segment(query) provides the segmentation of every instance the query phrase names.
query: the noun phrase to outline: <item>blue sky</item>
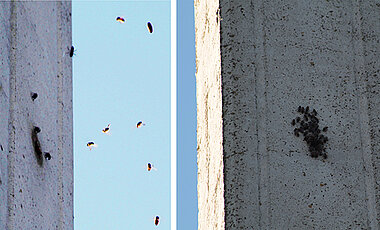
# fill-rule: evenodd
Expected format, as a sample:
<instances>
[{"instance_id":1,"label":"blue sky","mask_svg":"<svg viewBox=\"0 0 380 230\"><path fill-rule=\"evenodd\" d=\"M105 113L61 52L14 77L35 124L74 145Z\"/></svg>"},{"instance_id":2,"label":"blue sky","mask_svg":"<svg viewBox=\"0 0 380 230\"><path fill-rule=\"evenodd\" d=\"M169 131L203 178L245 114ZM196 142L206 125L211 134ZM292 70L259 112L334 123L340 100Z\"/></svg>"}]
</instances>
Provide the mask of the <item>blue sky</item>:
<instances>
[{"instance_id":1,"label":"blue sky","mask_svg":"<svg viewBox=\"0 0 380 230\"><path fill-rule=\"evenodd\" d=\"M73 44L76 49L76 54L73 58L74 104L74 218L75 229L170 229L170 67L170 1L101 2L73 1ZM94 141L98 147L90 151L85 144L89 141ZM158 170L147 172L146 165L150 161ZM152 22L154 30L151 35L145 26L148 21ZM160 215L160 224L156 227L152 221L155 215ZM116 23L116 16L123 16L126 20L125 24ZM110 135L104 134L100 131L110 123ZM136 123L141 119L147 125L137 129Z\"/></svg>"},{"instance_id":2,"label":"blue sky","mask_svg":"<svg viewBox=\"0 0 380 230\"><path fill-rule=\"evenodd\" d=\"M196 131L196 101L195 78L195 45L194 12L194 0L179 0L177 3L177 147L177 230L194 230L198 228L197 221L198 210L197 201L197 172Z\"/></svg>"},{"instance_id":3,"label":"blue sky","mask_svg":"<svg viewBox=\"0 0 380 230\"><path fill-rule=\"evenodd\" d=\"M75 174L75 229L169 229L170 223L170 1L121 1L117 2L109 1L73 1L73 44L76 48L76 54L73 59L74 67L74 134ZM177 229L197 229L197 205L196 132L195 69L195 50L193 4L192 0L177 1ZM99 146L90 152L86 146L87 141L93 141ZM158 171L147 172L146 167L147 162L152 162ZM149 34L146 27L147 21L151 21L154 27L154 34ZM152 224L154 215L159 215L161 220L158 228ZM111 135L106 135L100 131L111 123ZM143 120L147 125L139 129L134 128L138 120ZM127 23L121 24L116 22L116 16L123 16Z\"/></svg>"}]
</instances>

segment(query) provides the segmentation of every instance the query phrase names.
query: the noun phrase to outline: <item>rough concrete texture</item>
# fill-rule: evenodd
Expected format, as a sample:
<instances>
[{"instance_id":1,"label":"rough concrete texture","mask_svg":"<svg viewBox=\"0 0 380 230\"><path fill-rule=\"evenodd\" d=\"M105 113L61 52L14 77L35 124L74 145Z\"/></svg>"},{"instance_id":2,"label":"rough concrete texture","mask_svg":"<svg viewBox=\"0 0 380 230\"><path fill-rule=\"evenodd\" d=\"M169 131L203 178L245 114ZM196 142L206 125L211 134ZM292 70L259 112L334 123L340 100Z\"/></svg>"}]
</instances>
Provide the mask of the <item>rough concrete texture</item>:
<instances>
[{"instance_id":1,"label":"rough concrete texture","mask_svg":"<svg viewBox=\"0 0 380 230\"><path fill-rule=\"evenodd\" d=\"M73 152L72 129L73 122L72 111L72 61L68 54L71 46L71 1L53 2L0 2L0 42L1 60L0 97L0 145L4 148L0 152L0 201L0 229L73 229ZM45 159L39 164L33 147L31 135L34 126L40 127L41 131L38 135L42 151L50 153L52 157L50 161ZM31 92L37 93L38 97L33 101L31 97Z\"/></svg>"},{"instance_id":2,"label":"rough concrete texture","mask_svg":"<svg viewBox=\"0 0 380 230\"><path fill-rule=\"evenodd\" d=\"M199 229L216 229L219 213L225 213L225 229L379 229L380 213L380 56L380 2L375 0L361 1L257 1L228 0L212 1L195 1L197 65L198 140L198 163ZM299 137L294 136L291 121L298 115L296 111L299 105L308 106L317 111L320 127L328 126L327 159L310 157L306 143ZM216 122L220 124L220 113L212 114L211 109L219 108L222 102L223 134L217 129L210 131L210 126ZM219 193L209 184L213 181L218 181L218 186L224 183L224 203ZM218 166L211 158L220 158L222 148L224 175L214 168ZM211 19L219 5L222 19L220 26ZM209 97L221 92L212 83L222 81L222 98ZM220 144L223 139L222 146L212 147L207 139ZM221 63L221 74L216 74ZM220 31L220 54L218 48Z\"/></svg>"},{"instance_id":3,"label":"rough concrete texture","mask_svg":"<svg viewBox=\"0 0 380 230\"><path fill-rule=\"evenodd\" d=\"M195 38L196 40L196 56L197 114L197 131L198 153L198 200L199 204L198 223L199 229L224 229L224 203L223 192L224 194L223 179L222 126L221 71L219 22L216 21L217 17L218 1L195 1L195 6L196 30Z\"/></svg>"}]
</instances>

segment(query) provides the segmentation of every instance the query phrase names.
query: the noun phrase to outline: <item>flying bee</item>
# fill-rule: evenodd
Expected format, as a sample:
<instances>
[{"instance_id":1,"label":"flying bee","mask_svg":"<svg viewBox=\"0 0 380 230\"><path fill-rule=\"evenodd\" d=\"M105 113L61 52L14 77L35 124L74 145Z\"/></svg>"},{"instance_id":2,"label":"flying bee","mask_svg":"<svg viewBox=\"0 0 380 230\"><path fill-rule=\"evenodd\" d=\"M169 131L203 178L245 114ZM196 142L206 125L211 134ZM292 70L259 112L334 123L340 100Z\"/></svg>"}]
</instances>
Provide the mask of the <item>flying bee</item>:
<instances>
[{"instance_id":1,"label":"flying bee","mask_svg":"<svg viewBox=\"0 0 380 230\"><path fill-rule=\"evenodd\" d=\"M149 23L148 21L147 25L148 31L151 33L153 33L153 27L150 21Z\"/></svg>"},{"instance_id":2,"label":"flying bee","mask_svg":"<svg viewBox=\"0 0 380 230\"><path fill-rule=\"evenodd\" d=\"M154 224L157 226L159 223L159 216L156 216L154 219Z\"/></svg>"},{"instance_id":3,"label":"flying bee","mask_svg":"<svg viewBox=\"0 0 380 230\"><path fill-rule=\"evenodd\" d=\"M88 146L91 151L93 147L97 147L97 145L93 142L88 142L87 145Z\"/></svg>"},{"instance_id":4,"label":"flying bee","mask_svg":"<svg viewBox=\"0 0 380 230\"><path fill-rule=\"evenodd\" d=\"M108 124L108 126L103 129L102 132L106 134L109 134L110 130L110 124Z\"/></svg>"},{"instance_id":5,"label":"flying bee","mask_svg":"<svg viewBox=\"0 0 380 230\"><path fill-rule=\"evenodd\" d=\"M145 122L144 124L143 121L139 121L136 125L137 128L140 128L141 126L145 126Z\"/></svg>"},{"instance_id":6,"label":"flying bee","mask_svg":"<svg viewBox=\"0 0 380 230\"><path fill-rule=\"evenodd\" d=\"M153 170L157 171L157 169L150 163L148 163L147 166L147 170L150 171L153 169Z\"/></svg>"},{"instance_id":7,"label":"flying bee","mask_svg":"<svg viewBox=\"0 0 380 230\"><path fill-rule=\"evenodd\" d=\"M122 24L123 23L125 23L125 19L122 17L117 17L116 20L117 21Z\"/></svg>"}]
</instances>

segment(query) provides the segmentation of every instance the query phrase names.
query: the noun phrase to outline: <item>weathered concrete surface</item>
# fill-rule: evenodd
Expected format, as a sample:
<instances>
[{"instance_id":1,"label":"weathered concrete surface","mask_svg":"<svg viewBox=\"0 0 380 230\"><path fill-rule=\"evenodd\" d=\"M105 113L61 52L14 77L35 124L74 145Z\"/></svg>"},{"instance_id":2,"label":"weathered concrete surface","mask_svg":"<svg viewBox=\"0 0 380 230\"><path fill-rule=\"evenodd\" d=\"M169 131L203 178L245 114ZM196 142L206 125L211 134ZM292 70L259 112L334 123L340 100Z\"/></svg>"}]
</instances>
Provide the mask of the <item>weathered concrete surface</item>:
<instances>
[{"instance_id":1,"label":"weathered concrete surface","mask_svg":"<svg viewBox=\"0 0 380 230\"><path fill-rule=\"evenodd\" d=\"M61 2L0 2L0 48L1 52L0 105L0 143L4 149L0 153L0 201L0 229L73 229L73 175L72 106L72 63L68 49L71 45L71 2L66 0ZM49 152L52 157L50 161L43 159L43 164L39 165L33 148L31 136L33 125L42 128L38 136L43 152ZM33 101L31 97L31 92L37 93L38 97Z\"/></svg>"},{"instance_id":2,"label":"weathered concrete surface","mask_svg":"<svg viewBox=\"0 0 380 230\"><path fill-rule=\"evenodd\" d=\"M198 130L198 163L199 229L219 229L224 223L226 229L377 229L380 218L380 77L380 1L257 1L195 1L196 22ZM298 115L296 111L299 105L315 108L320 119L320 127L328 126L327 160L311 158L305 142L300 138L295 137L290 122ZM219 130L210 128L215 122L220 124L220 113L210 114L219 107L222 102L223 131L222 138ZM224 204L219 192L209 184L216 181L220 185L224 183ZM219 159L222 148L224 175L214 168L220 166L213 159ZM220 89L210 87L222 81L222 99L203 95L218 95ZM214 19L218 6L223 20L219 26ZM223 146L212 147L206 140L213 140ZM221 63L221 75L214 74ZM224 211L224 222L217 218ZM205 185L209 190L202 189Z\"/></svg>"},{"instance_id":3,"label":"weathered concrete surface","mask_svg":"<svg viewBox=\"0 0 380 230\"><path fill-rule=\"evenodd\" d=\"M196 42L196 53L197 117L197 131L198 153L198 201L199 205L198 222L199 229L224 229L224 202L223 171L222 134L222 112L221 77L220 42L219 24L216 20L217 17L216 12L219 4L215 1L195 1L195 11L196 25L195 23L196 32L195 36Z\"/></svg>"}]
</instances>

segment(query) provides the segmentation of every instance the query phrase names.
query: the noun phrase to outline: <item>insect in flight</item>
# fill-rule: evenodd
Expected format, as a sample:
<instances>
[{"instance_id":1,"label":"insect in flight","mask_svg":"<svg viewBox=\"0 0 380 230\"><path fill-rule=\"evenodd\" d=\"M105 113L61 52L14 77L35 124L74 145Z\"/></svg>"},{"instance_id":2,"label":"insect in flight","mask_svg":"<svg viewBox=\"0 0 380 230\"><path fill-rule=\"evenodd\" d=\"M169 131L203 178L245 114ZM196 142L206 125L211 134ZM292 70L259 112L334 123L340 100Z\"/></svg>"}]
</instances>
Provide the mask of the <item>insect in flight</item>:
<instances>
[{"instance_id":1,"label":"insect in flight","mask_svg":"<svg viewBox=\"0 0 380 230\"><path fill-rule=\"evenodd\" d=\"M125 23L125 19L122 17L117 17L116 20L117 21L120 23Z\"/></svg>"},{"instance_id":2,"label":"insect in flight","mask_svg":"<svg viewBox=\"0 0 380 230\"><path fill-rule=\"evenodd\" d=\"M153 170L157 171L157 169L150 163L148 163L147 166L147 170L150 171L153 169Z\"/></svg>"},{"instance_id":3,"label":"insect in flight","mask_svg":"<svg viewBox=\"0 0 380 230\"><path fill-rule=\"evenodd\" d=\"M154 219L154 224L157 226L159 223L159 216L156 216Z\"/></svg>"},{"instance_id":4,"label":"insect in flight","mask_svg":"<svg viewBox=\"0 0 380 230\"><path fill-rule=\"evenodd\" d=\"M108 124L108 126L102 130L103 133L108 134L109 134L110 130L110 124Z\"/></svg>"},{"instance_id":5,"label":"insect in flight","mask_svg":"<svg viewBox=\"0 0 380 230\"><path fill-rule=\"evenodd\" d=\"M97 146L94 142L88 142L87 145L88 146L90 150L94 147L98 147Z\"/></svg>"},{"instance_id":6,"label":"insect in flight","mask_svg":"<svg viewBox=\"0 0 380 230\"><path fill-rule=\"evenodd\" d=\"M151 33L153 33L153 27L150 21L149 23L148 21L147 25L148 31Z\"/></svg>"},{"instance_id":7,"label":"insect in flight","mask_svg":"<svg viewBox=\"0 0 380 230\"><path fill-rule=\"evenodd\" d=\"M139 121L136 125L137 128L140 128L141 126L145 126L145 122L144 124L143 121Z\"/></svg>"}]
</instances>

